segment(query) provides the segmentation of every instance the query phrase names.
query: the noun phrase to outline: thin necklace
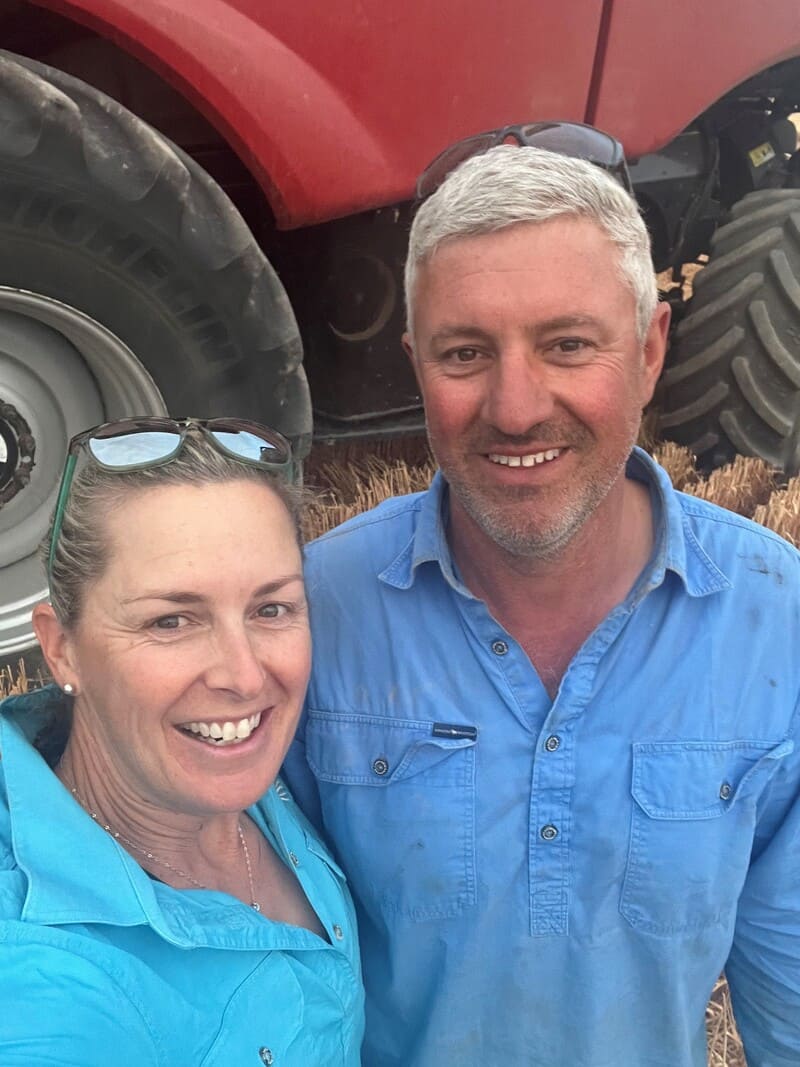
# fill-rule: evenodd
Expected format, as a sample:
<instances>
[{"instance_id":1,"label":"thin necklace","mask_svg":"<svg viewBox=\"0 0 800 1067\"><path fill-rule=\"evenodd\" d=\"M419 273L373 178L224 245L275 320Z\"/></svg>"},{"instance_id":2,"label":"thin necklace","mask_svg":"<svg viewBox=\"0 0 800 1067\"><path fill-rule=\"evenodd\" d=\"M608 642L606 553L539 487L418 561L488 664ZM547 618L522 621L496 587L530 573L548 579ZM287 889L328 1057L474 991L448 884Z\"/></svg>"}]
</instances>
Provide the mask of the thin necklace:
<instances>
[{"instance_id":1,"label":"thin necklace","mask_svg":"<svg viewBox=\"0 0 800 1067\"><path fill-rule=\"evenodd\" d=\"M148 860L172 872L190 883L198 889L208 889L209 887L195 879L193 876L154 854L120 832L115 830L108 824L101 821L97 813L91 810L81 797L76 788L72 787L70 791L74 797L96 823L102 827L108 834L141 854ZM237 830L246 865L250 894L250 907L257 912L261 910L260 905L255 898L254 882L249 851L240 821L237 821Z\"/></svg>"},{"instance_id":2,"label":"thin necklace","mask_svg":"<svg viewBox=\"0 0 800 1067\"><path fill-rule=\"evenodd\" d=\"M238 833L245 859L250 890L251 906L256 912L260 912L260 904L255 898L254 884L249 851L240 820L237 824Z\"/></svg>"}]
</instances>

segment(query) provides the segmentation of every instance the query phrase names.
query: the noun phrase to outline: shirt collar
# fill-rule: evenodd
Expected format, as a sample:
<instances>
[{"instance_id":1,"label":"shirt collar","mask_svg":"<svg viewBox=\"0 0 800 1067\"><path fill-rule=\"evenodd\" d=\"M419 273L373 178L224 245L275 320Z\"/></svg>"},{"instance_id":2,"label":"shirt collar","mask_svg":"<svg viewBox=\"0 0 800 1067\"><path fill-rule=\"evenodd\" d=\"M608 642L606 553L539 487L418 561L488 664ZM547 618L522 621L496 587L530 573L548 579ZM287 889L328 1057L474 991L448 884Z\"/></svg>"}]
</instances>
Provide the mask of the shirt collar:
<instances>
[{"instance_id":1,"label":"shirt collar","mask_svg":"<svg viewBox=\"0 0 800 1067\"><path fill-rule=\"evenodd\" d=\"M165 927L149 878L101 827L92 821L28 740L57 708L61 697L57 687L53 686L4 702L0 726L0 745L15 858L29 883L21 917L25 921L47 924L98 922L126 926L148 923L171 941L175 938ZM97 878L97 871L103 871L102 881Z\"/></svg>"},{"instance_id":2,"label":"shirt collar","mask_svg":"<svg viewBox=\"0 0 800 1067\"><path fill-rule=\"evenodd\" d=\"M437 470L428 490L421 495L419 508L416 512L414 535L391 564L380 573L379 579L387 584L399 589L408 589L414 584L418 567L426 563L437 565L446 581L462 595L473 596L460 581L457 575L447 539L447 529L449 513L449 488L441 472Z\"/></svg>"},{"instance_id":3,"label":"shirt collar","mask_svg":"<svg viewBox=\"0 0 800 1067\"><path fill-rule=\"evenodd\" d=\"M187 949L200 946L229 947L234 934L233 947L268 949L319 947L319 940L312 932L267 922L221 893L182 894L152 880L127 852L83 810L30 742L59 709L65 698L59 688L53 685L0 702L0 784L4 777L14 859L28 882L21 920L46 925L89 923L127 927L147 925L167 942ZM287 814L288 805L276 784L248 813L265 833L275 834L285 855L291 849L302 856L307 851L323 857L322 862L338 871L331 858L309 840L301 824Z\"/></svg>"},{"instance_id":4,"label":"shirt collar","mask_svg":"<svg viewBox=\"0 0 800 1067\"><path fill-rule=\"evenodd\" d=\"M673 487L667 473L645 452L637 447L633 451L627 465L626 476L644 482L650 490L656 526L655 548L649 563L638 584L650 590L663 583L667 571L673 571L681 580L689 596L700 597L729 588L731 583L700 543L690 525L681 503L681 496ZM472 596L458 577L447 540L448 500L449 489L441 471L437 471L429 489L422 496L416 515L414 535L395 559L379 576L380 580L398 589L409 589L414 583L421 564L433 564L438 566L446 582L464 596Z\"/></svg>"}]
</instances>

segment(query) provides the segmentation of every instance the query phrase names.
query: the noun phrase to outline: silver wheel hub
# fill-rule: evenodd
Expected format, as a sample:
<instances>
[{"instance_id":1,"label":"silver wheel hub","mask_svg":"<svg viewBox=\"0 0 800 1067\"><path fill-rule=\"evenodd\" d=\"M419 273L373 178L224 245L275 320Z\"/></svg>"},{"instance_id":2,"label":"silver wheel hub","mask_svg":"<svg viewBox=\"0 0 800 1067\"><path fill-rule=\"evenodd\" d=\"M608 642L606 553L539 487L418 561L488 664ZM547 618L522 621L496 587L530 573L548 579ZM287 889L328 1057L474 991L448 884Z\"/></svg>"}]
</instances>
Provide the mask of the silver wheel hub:
<instances>
[{"instance_id":1,"label":"silver wheel hub","mask_svg":"<svg viewBox=\"0 0 800 1067\"><path fill-rule=\"evenodd\" d=\"M35 441L27 423L13 405L5 402L0 397L0 507L7 503L29 483L35 455Z\"/></svg>"},{"instance_id":2,"label":"silver wheel hub","mask_svg":"<svg viewBox=\"0 0 800 1067\"><path fill-rule=\"evenodd\" d=\"M46 579L36 551L45 534L55 502L67 444L76 432L98 423L132 414L167 414L165 402L148 371L120 340L98 322L71 307L41 295L0 286L0 657L10 657L36 643L29 620L33 606L47 597Z\"/></svg>"}]
</instances>

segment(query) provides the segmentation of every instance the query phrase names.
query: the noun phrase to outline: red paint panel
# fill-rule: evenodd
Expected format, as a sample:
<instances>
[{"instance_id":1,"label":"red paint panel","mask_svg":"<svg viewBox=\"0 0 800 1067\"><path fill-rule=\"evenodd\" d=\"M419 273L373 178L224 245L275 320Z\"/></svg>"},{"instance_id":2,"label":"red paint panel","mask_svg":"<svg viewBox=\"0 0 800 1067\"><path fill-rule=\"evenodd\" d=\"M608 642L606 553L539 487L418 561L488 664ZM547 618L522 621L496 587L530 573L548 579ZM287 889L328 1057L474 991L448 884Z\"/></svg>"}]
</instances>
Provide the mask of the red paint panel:
<instances>
[{"instance_id":1,"label":"red paint panel","mask_svg":"<svg viewBox=\"0 0 800 1067\"><path fill-rule=\"evenodd\" d=\"M753 75L779 61L800 55L800 4L795 0L622 0L613 0L607 49L598 86L596 106L588 119L622 139L630 159L661 147L726 92Z\"/></svg>"},{"instance_id":2,"label":"red paint panel","mask_svg":"<svg viewBox=\"0 0 800 1067\"><path fill-rule=\"evenodd\" d=\"M317 0L131 0L39 0L42 5L67 13L122 43L183 90L228 137L261 180L281 225L298 226L409 198L417 174L440 149L459 137L510 122L547 118L584 119L603 0L570 0L559 5L522 0L429 0L402 3L386 0L338 0L324 5Z\"/></svg>"}]
</instances>

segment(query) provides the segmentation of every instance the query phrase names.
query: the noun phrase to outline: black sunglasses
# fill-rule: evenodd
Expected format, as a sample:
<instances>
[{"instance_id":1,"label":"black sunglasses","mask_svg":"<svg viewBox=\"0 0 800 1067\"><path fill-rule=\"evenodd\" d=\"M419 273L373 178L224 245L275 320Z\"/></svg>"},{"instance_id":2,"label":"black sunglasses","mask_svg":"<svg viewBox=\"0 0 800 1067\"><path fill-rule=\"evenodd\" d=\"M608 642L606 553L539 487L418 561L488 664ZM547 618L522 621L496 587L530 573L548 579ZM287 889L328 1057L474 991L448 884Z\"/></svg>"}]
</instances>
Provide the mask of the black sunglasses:
<instances>
[{"instance_id":1,"label":"black sunglasses","mask_svg":"<svg viewBox=\"0 0 800 1067\"><path fill-rule=\"evenodd\" d=\"M422 201L434 193L454 169L467 159L484 153L497 145L514 142L520 146L531 146L590 162L611 173L629 193L634 192L621 143L608 134L586 124L556 121L543 121L521 125L511 125L465 138L448 147L436 157L422 173L417 181L416 192L417 200Z\"/></svg>"},{"instance_id":2,"label":"black sunglasses","mask_svg":"<svg viewBox=\"0 0 800 1067\"><path fill-rule=\"evenodd\" d=\"M74 436L70 441L56 505L48 562L48 576L51 572L79 452L85 451L94 463L105 470L121 473L147 469L168 463L178 455L190 430L198 430L218 452L242 463L269 471L284 472L291 468L291 445L280 433L255 422L233 418L196 419L153 416L123 419L93 427Z\"/></svg>"}]
</instances>

